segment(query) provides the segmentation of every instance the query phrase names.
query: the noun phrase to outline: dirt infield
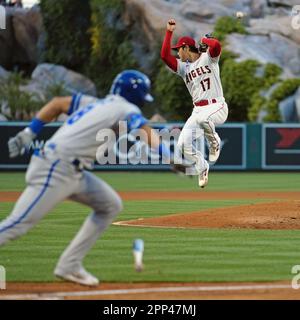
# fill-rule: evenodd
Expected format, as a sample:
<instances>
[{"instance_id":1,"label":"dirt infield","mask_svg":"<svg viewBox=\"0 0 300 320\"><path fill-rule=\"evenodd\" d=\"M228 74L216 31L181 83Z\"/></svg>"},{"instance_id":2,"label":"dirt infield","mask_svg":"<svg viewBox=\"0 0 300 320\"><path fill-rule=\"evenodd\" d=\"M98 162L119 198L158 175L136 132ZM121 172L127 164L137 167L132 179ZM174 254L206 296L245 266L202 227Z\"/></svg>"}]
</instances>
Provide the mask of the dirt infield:
<instances>
[{"instance_id":1,"label":"dirt infield","mask_svg":"<svg viewBox=\"0 0 300 320\"><path fill-rule=\"evenodd\" d=\"M136 226L165 227L188 228L236 228L259 229L300 229L300 205L299 194L296 192L124 192L119 193L124 200L137 200L141 201L146 200L205 200L240 199L259 200L263 202L254 204L213 209L209 210L168 215L162 217L125 221L114 223L119 225ZM15 192L0 192L0 201L15 201L21 193Z\"/></svg>"},{"instance_id":2,"label":"dirt infield","mask_svg":"<svg viewBox=\"0 0 300 320\"><path fill-rule=\"evenodd\" d=\"M154 191L147 191L119 192L119 193L123 200L143 201L148 200L223 200L246 199L274 199L291 200L295 200L299 199L299 192L269 192L257 191L251 192L247 191L243 192L238 192L232 191L228 192L220 191L206 191L199 191ZM20 192L8 191L0 191L0 202L5 202L16 201L20 195Z\"/></svg>"},{"instance_id":3,"label":"dirt infield","mask_svg":"<svg viewBox=\"0 0 300 320\"><path fill-rule=\"evenodd\" d=\"M213 192L209 191L193 192L163 192L120 192L121 197L125 200L143 201L148 200L223 200L244 199L255 200L259 199L260 203L227 207L195 212L191 212L168 215L161 217L118 222L114 224L121 225L176 228L233 228L276 229L300 229L300 206L299 193L295 192ZM104 299L108 300L129 299L151 300L156 299L266 299L300 299L300 291L291 288L290 282L249 283L123 283L104 283L95 288L88 288L78 285L61 282L49 283L7 283L7 290L0 290L0 299ZM21 193L15 192L0 192L0 202L15 201Z\"/></svg>"},{"instance_id":4,"label":"dirt infield","mask_svg":"<svg viewBox=\"0 0 300 320\"><path fill-rule=\"evenodd\" d=\"M122 300L169 300L179 300L214 300L221 299L225 300L238 299L243 299L247 300L256 299L265 299L300 300L299 290L292 289L290 282L246 283L167 283L102 283L97 287L89 288L82 286L69 283L8 283L6 290L0 291L0 300L32 299L37 300L57 300L64 299L66 300L73 299Z\"/></svg>"},{"instance_id":5,"label":"dirt infield","mask_svg":"<svg viewBox=\"0 0 300 320\"><path fill-rule=\"evenodd\" d=\"M264 203L213 209L203 211L169 215L155 218L151 218L117 222L116 225L162 227L189 228L236 228L259 229L271 229L275 230L286 229L300 229L300 201L291 200L289 201L280 201L269 203Z\"/></svg>"}]
</instances>

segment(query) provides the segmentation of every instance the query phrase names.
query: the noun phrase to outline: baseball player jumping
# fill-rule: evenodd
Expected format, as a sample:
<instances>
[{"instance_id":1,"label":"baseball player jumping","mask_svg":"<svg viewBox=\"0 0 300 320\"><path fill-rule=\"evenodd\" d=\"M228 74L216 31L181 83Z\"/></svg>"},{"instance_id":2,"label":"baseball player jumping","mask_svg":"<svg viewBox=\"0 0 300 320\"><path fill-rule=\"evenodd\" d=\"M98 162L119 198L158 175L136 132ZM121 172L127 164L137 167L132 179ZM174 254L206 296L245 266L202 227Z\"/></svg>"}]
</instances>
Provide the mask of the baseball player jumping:
<instances>
[{"instance_id":1,"label":"baseball player jumping","mask_svg":"<svg viewBox=\"0 0 300 320\"><path fill-rule=\"evenodd\" d=\"M31 159L26 175L27 186L15 205L10 215L0 223L0 246L23 235L28 231L57 204L67 198L86 205L92 208L92 213L87 217L80 230L61 256L55 268L54 273L57 277L85 285L91 286L99 284L98 279L84 269L82 262L87 253L99 237L122 209L122 201L117 193L106 183L84 169L92 167L100 144L95 138L100 129L116 128L120 121L127 121L128 130L143 129L151 147L164 156L168 156L169 150L160 142L159 138L147 124L147 120L143 117L139 108L144 102L154 100L150 94L150 79L144 74L135 70L125 70L116 77L112 85L110 94L101 100L93 97L80 94L76 94L71 97L57 97L53 99L41 109L28 127L9 140L8 144L10 157L15 157L23 153L23 151L41 131L45 124L55 119L62 113L69 115L67 119L54 135L47 141L43 149L35 152ZM101 151L105 153L106 148L103 143Z\"/></svg>"},{"instance_id":2,"label":"baseball player jumping","mask_svg":"<svg viewBox=\"0 0 300 320\"><path fill-rule=\"evenodd\" d=\"M215 125L223 124L226 120L228 115L228 108L223 95L218 62L221 54L221 46L218 40L208 36L201 39L201 43L198 49L194 39L187 36L181 37L172 49L176 50L180 59L176 59L171 53L171 41L173 33L176 27L176 23L174 19L170 19L167 24L167 28L161 51L161 58L172 70L182 77L192 97L194 107L191 115L184 126L178 141L178 146L185 156L188 159L195 163L195 167L199 175L199 186L203 188L207 185L208 181L209 163L205 160L203 155L194 145L195 139L199 138L198 129L200 128L204 130L204 134L208 142L209 148L209 162L216 162L220 153L220 145L221 141L219 136L215 130Z\"/></svg>"}]
</instances>

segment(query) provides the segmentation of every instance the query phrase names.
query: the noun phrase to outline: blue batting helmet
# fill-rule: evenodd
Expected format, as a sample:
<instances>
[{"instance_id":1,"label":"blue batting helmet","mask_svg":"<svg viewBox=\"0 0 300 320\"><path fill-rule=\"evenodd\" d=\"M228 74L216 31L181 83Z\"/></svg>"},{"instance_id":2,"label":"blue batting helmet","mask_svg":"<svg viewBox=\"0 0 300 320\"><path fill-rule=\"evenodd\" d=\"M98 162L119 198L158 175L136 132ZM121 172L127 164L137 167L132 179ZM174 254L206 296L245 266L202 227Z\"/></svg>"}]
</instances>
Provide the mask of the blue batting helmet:
<instances>
[{"instance_id":1,"label":"blue batting helmet","mask_svg":"<svg viewBox=\"0 0 300 320\"><path fill-rule=\"evenodd\" d=\"M136 105L141 106L145 101L152 102L153 98L149 92L151 85L150 79L144 74L136 70L124 70L116 76L111 87L110 92L111 94L115 94L119 95L123 97L128 101Z\"/></svg>"}]
</instances>

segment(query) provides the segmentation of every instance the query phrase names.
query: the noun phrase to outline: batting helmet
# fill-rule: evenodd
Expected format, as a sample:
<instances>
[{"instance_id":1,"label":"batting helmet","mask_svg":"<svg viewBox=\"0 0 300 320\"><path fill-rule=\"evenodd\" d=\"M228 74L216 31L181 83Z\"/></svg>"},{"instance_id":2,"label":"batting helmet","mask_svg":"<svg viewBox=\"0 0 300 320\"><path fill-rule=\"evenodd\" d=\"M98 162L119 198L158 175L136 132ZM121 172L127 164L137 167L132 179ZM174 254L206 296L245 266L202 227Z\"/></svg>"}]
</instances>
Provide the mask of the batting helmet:
<instances>
[{"instance_id":1,"label":"batting helmet","mask_svg":"<svg viewBox=\"0 0 300 320\"><path fill-rule=\"evenodd\" d=\"M149 92L151 87L151 83L149 78L144 74L136 70L124 70L116 76L111 87L110 92L111 94L115 94L119 95L123 97L128 101L139 106L143 105L144 101L152 102L153 98Z\"/></svg>"}]
</instances>

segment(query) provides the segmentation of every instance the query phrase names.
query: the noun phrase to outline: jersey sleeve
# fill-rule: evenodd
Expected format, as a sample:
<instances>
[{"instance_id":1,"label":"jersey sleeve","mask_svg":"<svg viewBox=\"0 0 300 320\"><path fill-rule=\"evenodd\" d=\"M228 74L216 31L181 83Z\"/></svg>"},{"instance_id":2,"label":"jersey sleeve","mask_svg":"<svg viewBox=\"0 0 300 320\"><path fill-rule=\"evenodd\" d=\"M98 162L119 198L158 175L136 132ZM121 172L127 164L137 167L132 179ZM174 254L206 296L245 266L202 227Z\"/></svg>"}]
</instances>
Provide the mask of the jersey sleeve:
<instances>
[{"instance_id":1,"label":"jersey sleeve","mask_svg":"<svg viewBox=\"0 0 300 320\"><path fill-rule=\"evenodd\" d=\"M87 95L85 95L81 93L76 93L72 95L72 98L68 113L66 114L71 115L75 112L81 109L89 104L96 102L98 99L95 97Z\"/></svg>"},{"instance_id":2,"label":"jersey sleeve","mask_svg":"<svg viewBox=\"0 0 300 320\"><path fill-rule=\"evenodd\" d=\"M220 55L215 57L212 57L209 51L207 51L207 55L211 63L218 63L220 58Z\"/></svg>"},{"instance_id":3,"label":"jersey sleeve","mask_svg":"<svg viewBox=\"0 0 300 320\"><path fill-rule=\"evenodd\" d=\"M201 42L207 44L209 48L208 47L207 53L209 58L211 62L218 62L220 58L221 52L221 45L219 41L217 39L213 38L203 38L202 37Z\"/></svg>"},{"instance_id":4,"label":"jersey sleeve","mask_svg":"<svg viewBox=\"0 0 300 320\"><path fill-rule=\"evenodd\" d=\"M175 72L176 72L178 64L178 62L176 58L171 54L171 41L173 32L167 30L165 36L162 46L161 51L161 58L166 64L169 68Z\"/></svg>"},{"instance_id":5,"label":"jersey sleeve","mask_svg":"<svg viewBox=\"0 0 300 320\"><path fill-rule=\"evenodd\" d=\"M126 116L125 121L127 121L128 130L130 131L132 130L141 128L144 125L148 123L148 120L140 113L130 113Z\"/></svg>"},{"instance_id":6,"label":"jersey sleeve","mask_svg":"<svg viewBox=\"0 0 300 320\"><path fill-rule=\"evenodd\" d=\"M185 78L186 72L186 63L181 61L181 60L178 59L177 62L178 62L177 65L177 69L176 73L182 77L183 78Z\"/></svg>"}]
</instances>

